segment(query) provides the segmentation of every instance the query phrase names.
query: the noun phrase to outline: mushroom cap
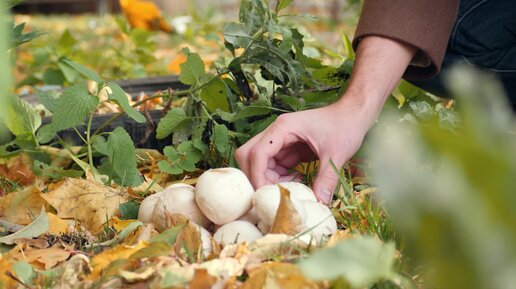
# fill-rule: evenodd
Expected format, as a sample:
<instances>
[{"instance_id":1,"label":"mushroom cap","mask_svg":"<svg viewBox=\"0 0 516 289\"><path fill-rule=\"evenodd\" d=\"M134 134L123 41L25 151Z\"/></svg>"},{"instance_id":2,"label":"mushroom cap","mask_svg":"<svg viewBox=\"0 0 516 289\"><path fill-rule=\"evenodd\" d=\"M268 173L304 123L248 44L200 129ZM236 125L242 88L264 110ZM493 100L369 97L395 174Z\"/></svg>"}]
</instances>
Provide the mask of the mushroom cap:
<instances>
[{"instance_id":1,"label":"mushroom cap","mask_svg":"<svg viewBox=\"0 0 516 289\"><path fill-rule=\"evenodd\" d=\"M211 225L209 219L204 216L195 201L195 190L192 186L184 184L175 184L168 187L163 191L160 194L155 204L152 220L155 224L158 231L166 230L167 226L167 215L170 216L173 214L180 214L188 218L193 222L206 228Z\"/></svg>"},{"instance_id":2,"label":"mushroom cap","mask_svg":"<svg viewBox=\"0 0 516 289\"><path fill-rule=\"evenodd\" d=\"M307 231L307 235L310 235L317 244L319 244L337 231L337 224L336 220L331 211L327 206L321 203L312 201L303 201L303 204L307 213L306 221L304 223L303 228L303 232Z\"/></svg>"},{"instance_id":3,"label":"mushroom cap","mask_svg":"<svg viewBox=\"0 0 516 289\"><path fill-rule=\"evenodd\" d=\"M280 202L280 191L278 185L269 185L259 188L254 194L252 200L252 204L259 218L258 226L264 234L269 233L275 218ZM303 194L297 194L296 191L290 190L291 194L291 200L294 206L301 218L303 225L306 218L306 212L302 201L296 197Z\"/></svg>"},{"instance_id":4,"label":"mushroom cap","mask_svg":"<svg viewBox=\"0 0 516 289\"><path fill-rule=\"evenodd\" d=\"M221 227L216 231L214 235L214 239L221 244L226 245L237 243L247 242L251 243L264 235L252 224L248 222L244 221L237 220L226 224Z\"/></svg>"},{"instance_id":5,"label":"mushroom cap","mask_svg":"<svg viewBox=\"0 0 516 289\"><path fill-rule=\"evenodd\" d=\"M195 191L195 199L200 209L209 220L216 224L220 225L228 223L237 219L242 216L251 209L251 201L253 193L253 187L243 172L234 168L219 168L217 169L211 169L203 173L198 179Z\"/></svg>"},{"instance_id":6,"label":"mushroom cap","mask_svg":"<svg viewBox=\"0 0 516 289\"><path fill-rule=\"evenodd\" d=\"M144 223L151 223L152 221L153 216L154 208L156 204L159 199L161 192L150 195L150 196L147 197L141 202L138 213L138 220Z\"/></svg>"},{"instance_id":7,"label":"mushroom cap","mask_svg":"<svg viewBox=\"0 0 516 289\"><path fill-rule=\"evenodd\" d=\"M308 201L317 201L315 194L311 188L302 183L298 182L284 182L279 184L290 191L293 196L299 200Z\"/></svg>"}]
</instances>

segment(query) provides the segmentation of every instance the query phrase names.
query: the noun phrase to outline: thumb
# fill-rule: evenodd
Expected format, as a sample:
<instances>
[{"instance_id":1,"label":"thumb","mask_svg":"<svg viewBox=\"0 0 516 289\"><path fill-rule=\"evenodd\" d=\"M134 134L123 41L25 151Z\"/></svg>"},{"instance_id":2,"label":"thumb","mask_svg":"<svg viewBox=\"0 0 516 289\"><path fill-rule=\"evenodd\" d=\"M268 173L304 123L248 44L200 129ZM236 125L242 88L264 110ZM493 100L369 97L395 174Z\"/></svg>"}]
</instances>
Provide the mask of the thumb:
<instances>
[{"instance_id":1,"label":"thumb","mask_svg":"<svg viewBox=\"0 0 516 289\"><path fill-rule=\"evenodd\" d=\"M332 165L330 159L320 160L320 167L315 181L313 187L316 197L320 201L327 205L331 202L336 187L338 182L338 176L337 174L339 169L343 164L339 163L335 163L336 171Z\"/></svg>"}]
</instances>

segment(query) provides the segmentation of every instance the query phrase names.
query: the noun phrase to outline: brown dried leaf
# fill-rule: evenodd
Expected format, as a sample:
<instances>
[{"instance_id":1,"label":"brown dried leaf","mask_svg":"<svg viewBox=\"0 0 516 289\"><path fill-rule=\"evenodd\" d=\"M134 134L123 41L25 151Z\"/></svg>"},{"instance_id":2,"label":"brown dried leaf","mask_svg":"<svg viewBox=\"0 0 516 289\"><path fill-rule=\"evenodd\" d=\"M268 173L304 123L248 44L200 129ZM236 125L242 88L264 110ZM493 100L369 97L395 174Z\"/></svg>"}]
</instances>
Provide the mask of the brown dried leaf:
<instances>
[{"instance_id":1,"label":"brown dried leaf","mask_svg":"<svg viewBox=\"0 0 516 289\"><path fill-rule=\"evenodd\" d=\"M302 228L302 222L301 218L299 214L295 208L293 203L290 198L290 191L278 184L280 191L280 202L270 233L273 234L280 234L295 235L301 232Z\"/></svg>"},{"instance_id":2,"label":"brown dried leaf","mask_svg":"<svg viewBox=\"0 0 516 289\"><path fill-rule=\"evenodd\" d=\"M10 222L22 225L30 224L33 220L38 215L42 208L48 205L46 200L41 197L41 191L34 185L26 188L26 189L8 194L4 197L0 198L0 215L6 220Z\"/></svg>"},{"instance_id":3,"label":"brown dried leaf","mask_svg":"<svg viewBox=\"0 0 516 289\"><path fill-rule=\"evenodd\" d=\"M71 253L70 252L58 247L49 247L51 248L39 249L35 249L19 250L15 252L9 254L12 259L14 259L27 262L36 268L41 269L47 270L52 268L69 258ZM21 248L19 245L17 248Z\"/></svg>"},{"instance_id":4,"label":"brown dried leaf","mask_svg":"<svg viewBox=\"0 0 516 289\"><path fill-rule=\"evenodd\" d=\"M176 241L174 245L174 249L176 254L181 257L185 260L188 260L188 257L193 258L197 258L202 252L202 242L199 229L197 225L191 222L187 222L181 231L178 235ZM175 225L180 225L179 223Z\"/></svg>"},{"instance_id":5,"label":"brown dried leaf","mask_svg":"<svg viewBox=\"0 0 516 289\"><path fill-rule=\"evenodd\" d=\"M126 202L126 198L116 190L112 188L89 180L68 178L58 184L49 186L49 193L40 195L58 211L58 217L65 219L77 219L85 228L94 233L100 230L103 224L117 212L120 204Z\"/></svg>"},{"instance_id":6,"label":"brown dried leaf","mask_svg":"<svg viewBox=\"0 0 516 289\"><path fill-rule=\"evenodd\" d=\"M217 282L217 278L208 274L208 270L204 269L196 269L195 272L193 279L190 281L188 289L207 289L212 288L213 285Z\"/></svg>"},{"instance_id":7,"label":"brown dried leaf","mask_svg":"<svg viewBox=\"0 0 516 289\"><path fill-rule=\"evenodd\" d=\"M26 154L22 154L7 160L4 159L0 164L0 176L8 179L17 184L22 185L28 185L33 183L36 177L32 171L32 161L30 157Z\"/></svg>"}]
</instances>

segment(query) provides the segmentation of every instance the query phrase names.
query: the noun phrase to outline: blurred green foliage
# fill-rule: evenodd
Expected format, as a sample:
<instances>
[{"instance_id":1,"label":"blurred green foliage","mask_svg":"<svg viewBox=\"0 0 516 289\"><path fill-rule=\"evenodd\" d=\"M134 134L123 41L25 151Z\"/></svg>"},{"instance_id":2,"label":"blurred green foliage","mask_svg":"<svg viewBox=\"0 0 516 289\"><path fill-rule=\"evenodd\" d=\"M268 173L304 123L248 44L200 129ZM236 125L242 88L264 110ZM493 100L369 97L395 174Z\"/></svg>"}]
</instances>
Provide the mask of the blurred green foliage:
<instances>
[{"instance_id":1,"label":"blurred green foliage","mask_svg":"<svg viewBox=\"0 0 516 289\"><path fill-rule=\"evenodd\" d=\"M2 19L0 22L0 143L7 138L7 131L4 125L3 119L6 113L5 111L8 91L10 86L11 78L8 55L9 54L5 53L8 49L9 37L7 30L7 23L3 19L7 19L7 11L3 1L0 4L0 19Z\"/></svg>"},{"instance_id":2,"label":"blurred green foliage","mask_svg":"<svg viewBox=\"0 0 516 289\"><path fill-rule=\"evenodd\" d=\"M377 130L371 150L374 157L375 179L394 221L402 235L406 252L418 266L422 266L423 279L433 288L483 288L500 289L516 288L516 194L514 178L516 174L516 143L513 118L510 107L505 101L501 87L490 77L462 66L450 73L449 84L458 100L462 125L453 131L441 129L437 123L422 125L394 126L389 129Z\"/></svg>"}]
</instances>

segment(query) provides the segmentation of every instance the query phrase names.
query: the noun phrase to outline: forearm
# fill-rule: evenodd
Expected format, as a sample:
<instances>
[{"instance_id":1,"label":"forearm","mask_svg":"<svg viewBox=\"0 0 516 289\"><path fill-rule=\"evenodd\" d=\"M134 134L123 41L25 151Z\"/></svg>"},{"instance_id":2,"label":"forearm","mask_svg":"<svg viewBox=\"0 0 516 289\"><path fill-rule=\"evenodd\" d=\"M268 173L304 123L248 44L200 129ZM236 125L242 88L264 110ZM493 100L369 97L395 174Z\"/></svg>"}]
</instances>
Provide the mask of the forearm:
<instances>
[{"instance_id":1,"label":"forearm","mask_svg":"<svg viewBox=\"0 0 516 289\"><path fill-rule=\"evenodd\" d=\"M370 36L364 38L360 43L357 50L355 63L350 81L346 92L338 102L339 105L354 106L357 112L357 115L362 117L361 121L366 122L365 125L370 126L378 116L387 98L398 83L407 67L410 63L417 49L408 44L387 38L374 36Z\"/></svg>"}]
</instances>

